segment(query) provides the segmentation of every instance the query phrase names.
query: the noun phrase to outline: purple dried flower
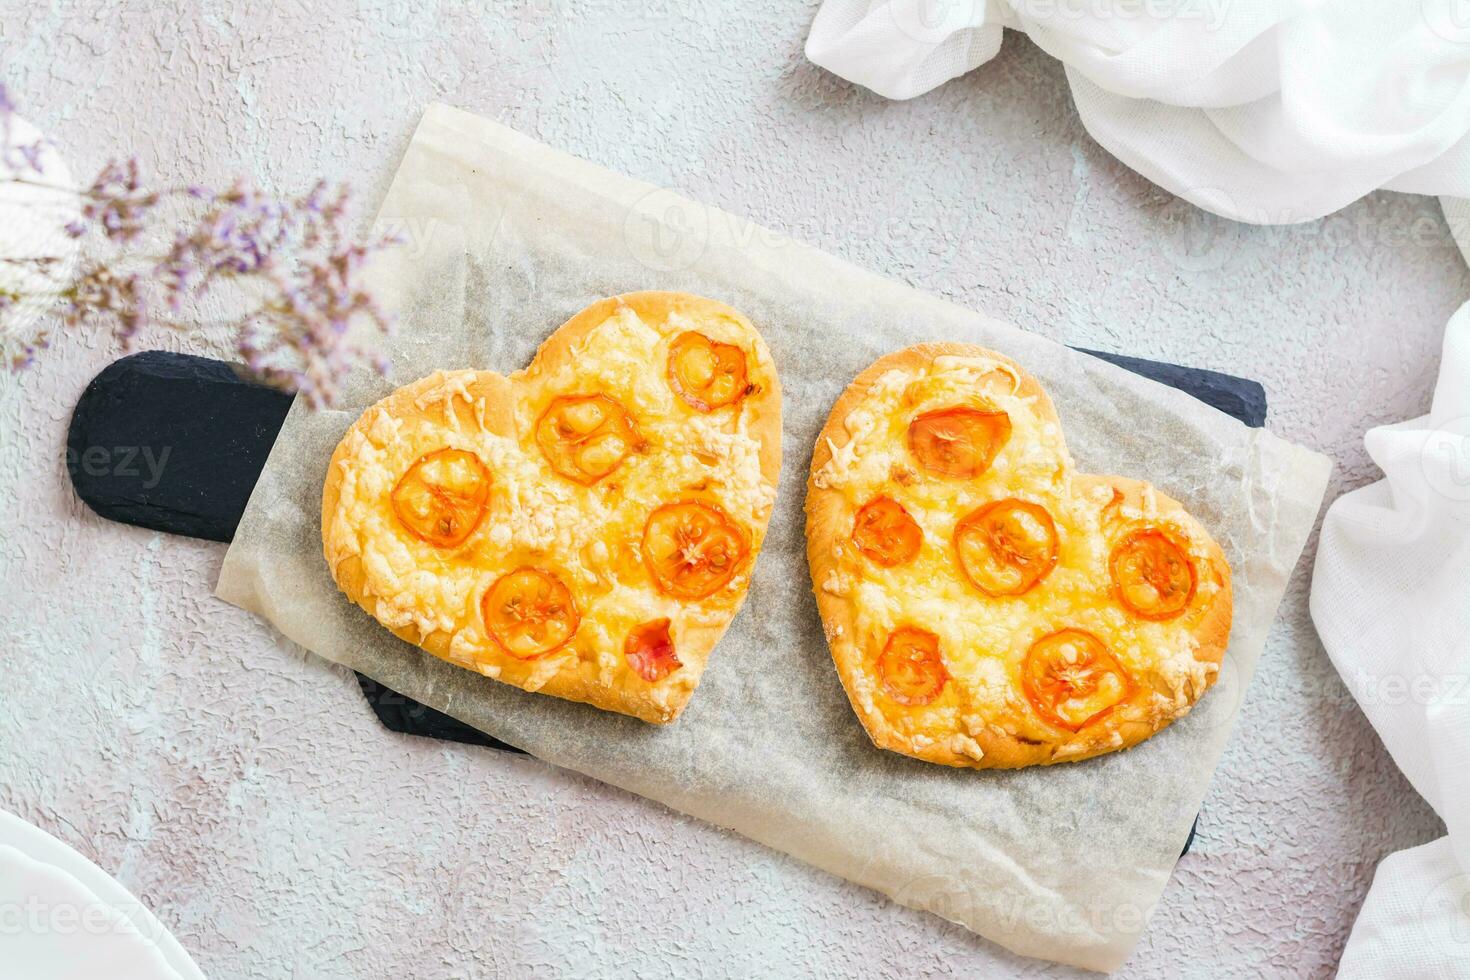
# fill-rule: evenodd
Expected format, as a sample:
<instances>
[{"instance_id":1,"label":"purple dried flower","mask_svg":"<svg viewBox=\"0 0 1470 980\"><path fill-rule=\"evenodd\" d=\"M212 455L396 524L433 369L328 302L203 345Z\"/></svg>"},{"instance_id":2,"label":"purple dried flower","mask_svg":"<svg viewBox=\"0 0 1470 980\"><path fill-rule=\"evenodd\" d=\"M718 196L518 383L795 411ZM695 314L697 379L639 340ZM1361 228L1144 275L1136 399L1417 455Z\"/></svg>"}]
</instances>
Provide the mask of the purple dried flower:
<instances>
[{"instance_id":1,"label":"purple dried flower","mask_svg":"<svg viewBox=\"0 0 1470 980\"><path fill-rule=\"evenodd\" d=\"M324 245L334 247L342 242L345 236L342 225L348 209L350 190L346 185L339 186L334 193L325 182L319 182L306 197L299 202L306 218L303 245L308 248L316 248Z\"/></svg>"},{"instance_id":2,"label":"purple dried flower","mask_svg":"<svg viewBox=\"0 0 1470 980\"><path fill-rule=\"evenodd\" d=\"M349 196L345 186L329 199L325 182L318 183L308 194L295 200L278 200L241 181L225 192L215 195L200 194L200 188L190 188L189 194L209 201L209 205L193 226L181 231L157 268L170 303L176 310L187 297L204 295L218 279L257 275L270 271L280 255L293 251L335 246L344 238L340 226Z\"/></svg>"},{"instance_id":3,"label":"purple dried flower","mask_svg":"<svg viewBox=\"0 0 1470 980\"><path fill-rule=\"evenodd\" d=\"M18 144L13 142L13 119L16 108L15 104L4 84L0 82L0 166L16 174L24 173L30 171L38 175L43 173L41 158L43 150L43 141L39 140L28 144Z\"/></svg>"},{"instance_id":4,"label":"purple dried flower","mask_svg":"<svg viewBox=\"0 0 1470 980\"><path fill-rule=\"evenodd\" d=\"M240 352L249 367L271 383L298 391L314 409L333 403L342 382L358 362L366 359L379 372L386 372L388 364L382 355L349 339L354 324L366 324L383 333L391 331L391 321L357 280L367 257L382 247L382 243L341 246L315 261L306 262L290 276L272 276L278 293L241 337Z\"/></svg>"},{"instance_id":5,"label":"purple dried flower","mask_svg":"<svg viewBox=\"0 0 1470 980\"><path fill-rule=\"evenodd\" d=\"M6 357L5 366L12 372L19 372L31 366L36 360L38 351L49 346L49 338L44 330L28 340L21 341L0 336L0 350L4 351ZM10 291L0 291L0 317L17 305L23 297L18 293Z\"/></svg>"},{"instance_id":6,"label":"purple dried flower","mask_svg":"<svg viewBox=\"0 0 1470 980\"><path fill-rule=\"evenodd\" d=\"M44 331L28 341L21 343L17 352L10 357L9 367L12 372L18 372L24 370L34 364L39 351L49 347L49 337Z\"/></svg>"},{"instance_id":7,"label":"purple dried flower","mask_svg":"<svg viewBox=\"0 0 1470 980\"><path fill-rule=\"evenodd\" d=\"M0 265L7 265L32 269L37 271L44 272L62 261L62 256L26 256L24 257L0 257Z\"/></svg>"},{"instance_id":8,"label":"purple dried flower","mask_svg":"<svg viewBox=\"0 0 1470 980\"><path fill-rule=\"evenodd\" d=\"M389 333L392 323L359 281L367 257L399 240L387 237L367 244L353 242L345 229L350 194L348 188L320 182L299 198L276 199L242 180L221 193L193 185L158 193L144 188L137 160L110 161L82 194L82 218L65 225L66 235L81 239L94 226L118 249L89 265L63 294L58 313L69 328L106 321L125 345L147 324L160 296L176 311L186 299L201 297L218 282L246 280L266 288L265 305L239 323L239 350L249 366L273 385L300 392L313 408L331 404L345 376L363 360L381 374L390 369L386 357L353 339L359 326ZM141 237L164 196L200 203L198 217L176 233L167 255L150 267L124 249ZM17 174L28 168L39 172L43 143L13 146L11 135L14 103L0 84L0 165ZM9 342L9 365L13 371L28 367L49 341L44 331L25 343ZM59 260L41 255L0 260L45 272ZM0 314L26 297L18 293L0 291Z\"/></svg>"},{"instance_id":9,"label":"purple dried flower","mask_svg":"<svg viewBox=\"0 0 1470 980\"><path fill-rule=\"evenodd\" d=\"M44 173L41 158L43 148L41 141L29 144L19 144L12 147L21 162L24 166L37 174Z\"/></svg>"},{"instance_id":10,"label":"purple dried flower","mask_svg":"<svg viewBox=\"0 0 1470 980\"><path fill-rule=\"evenodd\" d=\"M277 249L286 243L288 214L284 207L242 180L224 193L199 196L210 203L194 224L178 232L169 252L159 264L158 271L171 305L177 309L185 298L204 294L217 279L257 274L268 268ZM189 193L195 197L200 188L192 188Z\"/></svg>"},{"instance_id":11,"label":"purple dried flower","mask_svg":"<svg viewBox=\"0 0 1470 980\"><path fill-rule=\"evenodd\" d=\"M83 218L100 225L105 236L110 240L125 244L131 243L143 233L148 214L159 202L159 194L142 189L138 161L133 158L123 163L114 160L107 163L92 184L84 193Z\"/></svg>"},{"instance_id":12,"label":"purple dried flower","mask_svg":"<svg viewBox=\"0 0 1470 980\"><path fill-rule=\"evenodd\" d=\"M116 334L126 346L148 321L148 308L145 279L139 274L121 274L105 264L97 263L89 267L66 292L60 311L63 321L69 327L74 327L99 319L112 319L117 325Z\"/></svg>"}]
</instances>

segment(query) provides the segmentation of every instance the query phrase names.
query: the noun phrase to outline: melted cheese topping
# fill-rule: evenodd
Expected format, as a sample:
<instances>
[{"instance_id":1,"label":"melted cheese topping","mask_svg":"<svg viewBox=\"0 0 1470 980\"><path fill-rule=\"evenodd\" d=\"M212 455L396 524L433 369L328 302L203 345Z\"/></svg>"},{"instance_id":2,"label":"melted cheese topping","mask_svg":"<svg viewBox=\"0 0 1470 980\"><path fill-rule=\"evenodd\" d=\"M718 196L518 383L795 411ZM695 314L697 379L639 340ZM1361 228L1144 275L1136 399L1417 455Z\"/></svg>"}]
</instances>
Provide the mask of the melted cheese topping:
<instances>
[{"instance_id":1,"label":"melted cheese topping","mask_svg":"<svg viewBox=\"0 0 1470 980\"><path fill-rule=\"evenodd\" d=\"M816 486L842 495L847 529L858 509L878 494L900 501L923 530L924 542L916 559L889 569L864 558L846 535L836 541L835 567L817 587L852 604L855 643L862 667L848 685L860 713L881 716L917 749L937 744L979 760L982 752L972 737L985 729L1037 742L1061 743L1056 756L1065 757L1070 734L1039 719L1023 693L1020 668L1031 644L1045 635L1070 626L1096 634L1126 668L1142 693L1118 708L1117 718L1141 717L1151 697L1170 717L1186 712L1218 667L1195 660L1196 641L1191 631L1222 584L1211 575L1202 535L1182 512L1160 513L1150 487L1138 508L1117 503L1111 485L1076 476L1059 427L1027 396L1010 365L985 358L941 355L924 370L892 370L880 376L857 407L840 421L847 438L831 440L832 459L813 475ZM956 522L983 504L1010 496L1044 506L1055 522L1060 548L1058 565L1032 589L1017 597L988 597L967 583L958 565L952 538ZM1189 545L1199 582L1189 610L1176 619L1156 623L1133 616L1113 598L1108 562L1111 547L1129 531L1144 524L1172 529ZM988 470L972 480L928 476L913 458L907 440L908 424L920 413L961 405L1007 412L1014 428ZM873 665L889 634L907 624L936 633L951 681L930 705L908 707L887 696Z\"/></svg>"},{"instance_id":2,"label":"melted cheese topping","mask_svg":"<svg viewBox=\"0 0 1470 980\"><path fill-rule=\"evenodd\" d=\"M710 649L743 597L776 495L760 471L760 446L742 402L702 415L682 403L667 385L665 367L669 340L689 328L741 345L749 359L751 378L774 390L774 367L748 327L730 319L696 322L674 313L663 323L647 323L625 305L551 363L536 362L510 378L514 431L495 431L493 410L473 371L449 372L416 399L416 414L396 417L380 403L348 434L338 505L330 519L328 540L338 542L337 562L354 555L365 572L364 606L386 626L447 635L450 660L534 692L559 674L593 687L632 689L672 718L697 683ZM639 549L647 516L661 504L692 498L715 503L748 533L751 553L729 584L701 602L673 599L655 590ZM461 548L445 551L417 538L397 520L388 499L399 477L422 455L447 446L476 453L490 470L492 486L486 515ZM622 403L645 444L595 485L583 486L555 473L536 444L535 429L547 405L559 395L605 394ZM553 570L571 590L582 620L569 644L536 660L520 660L503 651L486 632L479 608L481 597L501 575L526 563ZM667 616L682 667L652 685L638 676L624 658L624 638L639 623Z\"/></svg>"}]
</instances>

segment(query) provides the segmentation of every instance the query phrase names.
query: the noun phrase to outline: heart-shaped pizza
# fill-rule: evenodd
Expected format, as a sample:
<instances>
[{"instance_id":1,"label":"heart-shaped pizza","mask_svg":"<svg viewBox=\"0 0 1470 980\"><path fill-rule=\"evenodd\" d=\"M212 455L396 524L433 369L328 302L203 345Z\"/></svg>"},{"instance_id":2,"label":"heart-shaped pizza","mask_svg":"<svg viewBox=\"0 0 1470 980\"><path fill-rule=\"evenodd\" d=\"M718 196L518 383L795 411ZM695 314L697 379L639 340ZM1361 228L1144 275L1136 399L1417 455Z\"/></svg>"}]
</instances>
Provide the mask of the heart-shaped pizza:
<instances>
[{"instance_id":1,"label":"heart-shaped pizza","mask_svg":"<svg viewBox=\"0 0 1470 980\"><path fill-rule=\"evenodd\" d=\"M773 505L780 464L781 396L774 364L762 337L745 317L721 303L683 294L644 291L603 300L582 311L551 335L527 368L508 377L489 371L441 371L400 389L361 414L331 458L323 491L322 528L326 560L341 590L395 634L441 658L504 682L660 723L672 721L689 701L713 649L744 599Z\"/></svg>"},{"instance_id":2,"label":"heart-shaped pizza","mask_svg":"<svg viewBox=\"0 0 1470 980\"><path fill-rule=\"evenodd\" d=\"M1233 616L1230 571L1218 544L1180 504L1137 479L1076 473L1051 400L1032 376L998 353L971 345L932 342L884 356L857 377L836 403L815 448L806 504L809 560L816 597L837 669L856 712L876 746L928 761L975 768L1010 768L1082 759L1135 745L1183 715L1216 680Z\"/></svg>"}]
</instances>

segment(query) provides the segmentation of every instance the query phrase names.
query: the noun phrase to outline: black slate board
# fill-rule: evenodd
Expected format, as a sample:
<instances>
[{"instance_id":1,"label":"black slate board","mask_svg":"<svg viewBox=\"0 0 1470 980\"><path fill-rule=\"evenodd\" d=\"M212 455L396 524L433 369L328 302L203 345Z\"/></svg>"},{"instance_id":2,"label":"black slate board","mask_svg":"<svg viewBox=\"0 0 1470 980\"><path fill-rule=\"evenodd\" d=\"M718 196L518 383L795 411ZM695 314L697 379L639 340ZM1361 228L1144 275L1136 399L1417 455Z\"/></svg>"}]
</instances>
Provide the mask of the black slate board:
<instances>
[{"instance_id":1,"label":"black slate board","mask_svg":"<svg viewBox=\"0 0 1470 980\"><path fill-rule=\"evenodd\" d=\"M381 723L390 730L400 733L488 747L519 754L526 754L523 750L502 742L453 718L382 685L366 675L356 673L360 689Z\"/></svg>"},{"instance_id":2,"label":"black slate board","mask_svg":"<svg viewBox=\"0 0 1470 980\"><path fill-rule=\"evenodd\" d=\"M131 525L215 541L230 542L291 403L292 397L249 380L239 366L211 359L159 351L147 351L122 358L106 368L87 386L73 413L66 446L66 466L79 497L101 517ZM1266 395L1260 383L1225 374L1086 349L1082 351L1149 378L1181 390L1255 428L1265 425ZM382 724L393 731L517 752L521 751L359 674L361 690ZM1197 821L1183 850L1186 854L1195 837Z\"/></svg>"},{"instance_id":3,"label":"black slate board","mask_svg":"<svg viewBox=\"0 0 1470 980\"><path fill-rule=\"evenodd\" d=\"M1081 348L1073 348L1155 381L1183 391L1251 427L1264 427L1267 408L1265 389L1258 382L1204 369L1190 368L1118 354Z\"/></svg>"},{"instance_id":4,"label":"black slate board","mask_svg":"<svg viewBox=\"0 0 1470 980\"><path fill-rule=\"evenodd\" d=\"M77 493L86 504L103 517L131 525L215 541L230 542L291 403L291 395L247 380L236 366L221 361L160 351L146 351L122 358L105 368L87 387L74 410L68 434L66 464Z\"/></svg>"}]
</instances>

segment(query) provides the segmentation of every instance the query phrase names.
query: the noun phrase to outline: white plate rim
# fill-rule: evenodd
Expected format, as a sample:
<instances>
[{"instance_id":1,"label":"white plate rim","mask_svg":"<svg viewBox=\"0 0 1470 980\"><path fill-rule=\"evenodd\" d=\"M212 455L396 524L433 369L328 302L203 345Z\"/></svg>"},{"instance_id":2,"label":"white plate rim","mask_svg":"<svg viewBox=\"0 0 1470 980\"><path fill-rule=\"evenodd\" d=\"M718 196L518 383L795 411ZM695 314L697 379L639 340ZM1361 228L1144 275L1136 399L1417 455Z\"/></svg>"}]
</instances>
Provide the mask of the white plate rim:
<instances>
[{"instance_id":1,"label":"white plate rim","mask_svg":"<svg viewBox=\"0 0 1470 980\"><path fill-rule=\"evenodd\" d=\"M204 976L192 959L164 925L127 889L99 867L64 842L6 810L0 808L0 845L9 845L36 861L51 865L72 876L99 898L133 921L136 926L152 940L165 961L179 976L188 980L205 980Z\"/></svg>"}]
</instances>

